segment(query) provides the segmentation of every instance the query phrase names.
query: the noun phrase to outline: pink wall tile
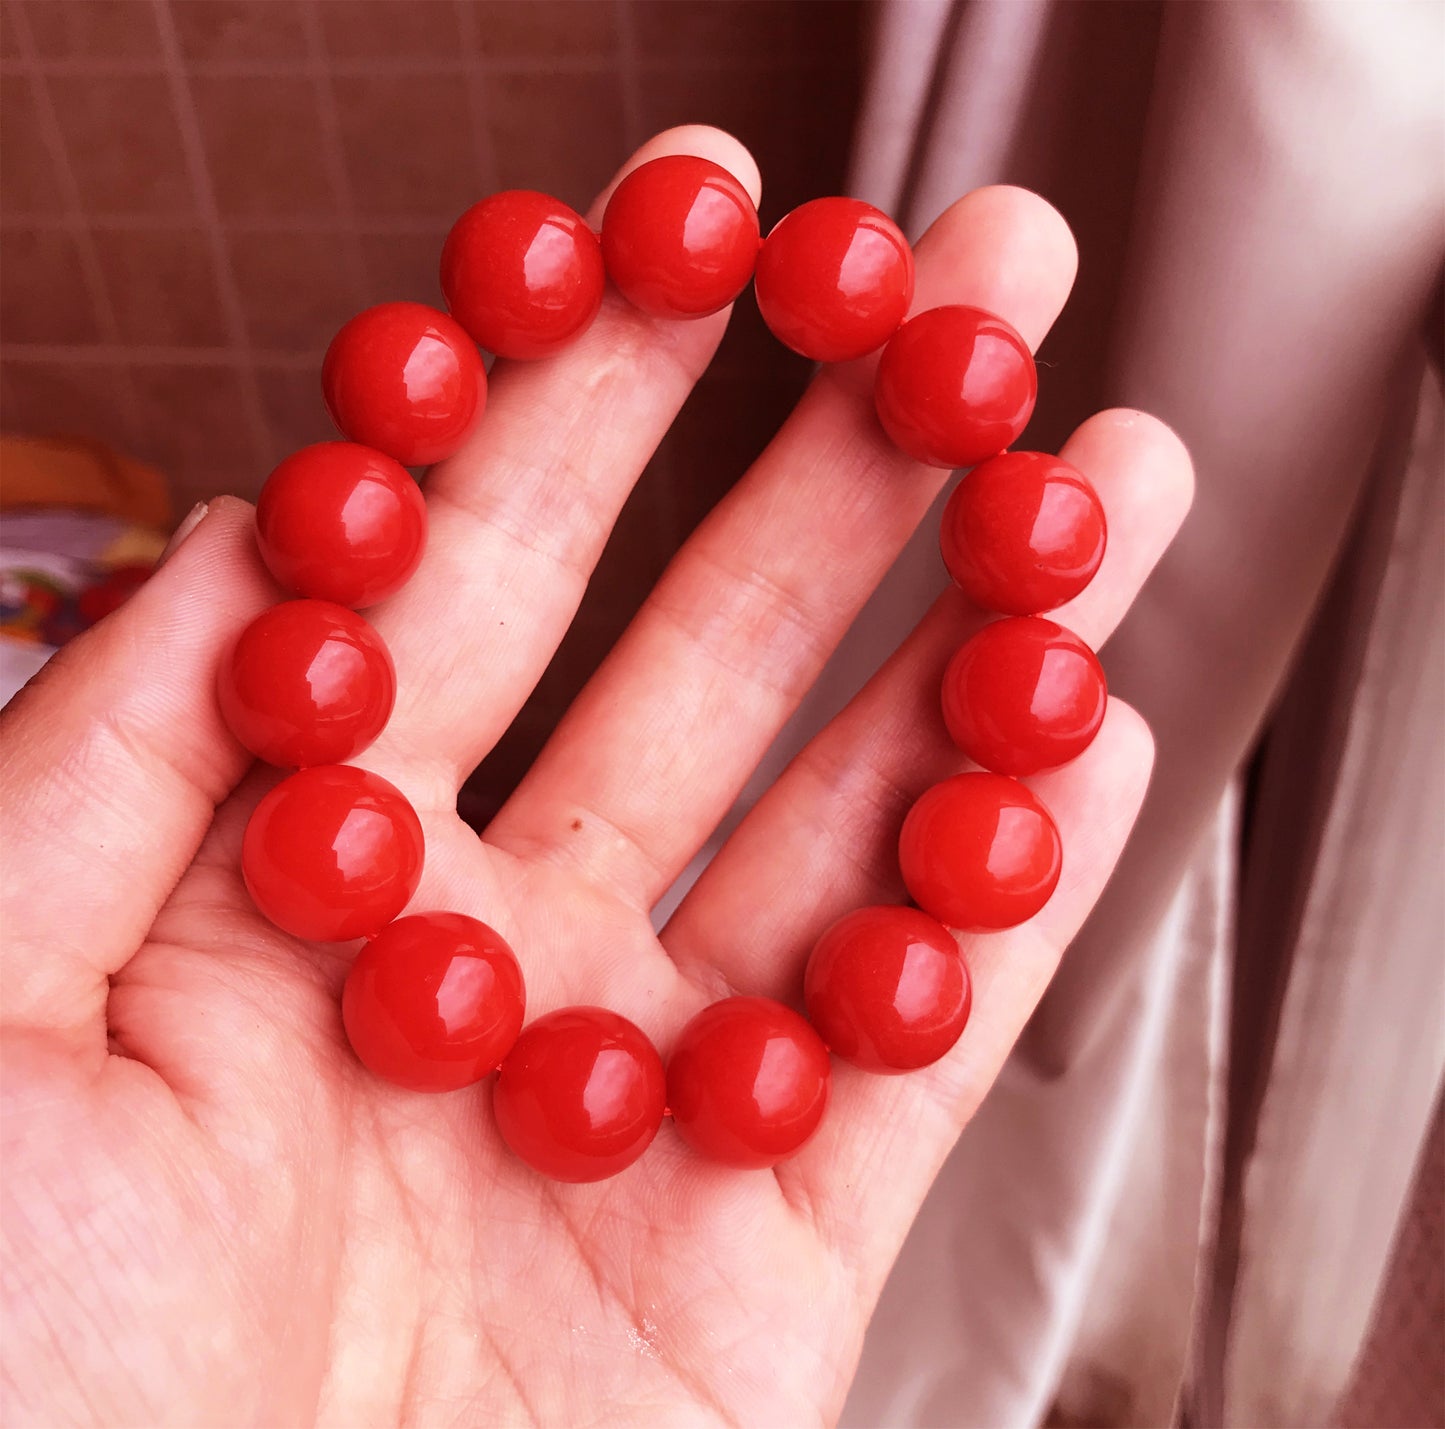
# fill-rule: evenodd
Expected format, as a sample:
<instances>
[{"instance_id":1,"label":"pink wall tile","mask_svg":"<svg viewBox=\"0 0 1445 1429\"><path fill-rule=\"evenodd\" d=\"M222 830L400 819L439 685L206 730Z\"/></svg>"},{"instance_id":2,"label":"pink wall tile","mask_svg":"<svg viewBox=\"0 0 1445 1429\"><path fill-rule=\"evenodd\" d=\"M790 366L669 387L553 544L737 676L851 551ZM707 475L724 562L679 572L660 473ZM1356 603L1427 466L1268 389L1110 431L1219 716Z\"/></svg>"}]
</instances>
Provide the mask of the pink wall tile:
<instances>
[{"instance_id":1,"label":"pink wall tile","mask_svg":"<svg viewBox=\"0 0 1445 1429\"><path fill-rule=\"evenodd\" d=\"M9 432L40 436L64 436L96 440L122 451L133 450L134 425L118 367L88 362L35 362L11 359L0 362L0 427Z\"/></svg>"},{"instance_id":2,"label":"pink wall tile","mask_svg":"<svg viewBox=\"0 0 1445 1429\"><path fill-rule=\"evenodd\" d=\"M714 0L710 3L680 3L676 0L631 0L639 55L644 60L690 61L727 58L756 62L761 59L792 64L853 53L861 16L866 6L859 0L829 0L828 4L798 3L794 0Z\"/></svg>"},{"instance_id":3,"label":"pink wall tile","mask_svg":"<svg viewBox=\"0 0 1445 1429\"><path fill-rule=\"evenodd\" d=\"M0 133L3 137L3 153L0 157L0 210L7 218L17 214L52 215L64 212L65 205L55 167L44 139L38 111L29 81L10 77L0 87Z\"/></svg>"},{"instance_id":4,"label":"pink wall tile","mask_svg":"<svg viewBox=\"0 0 1445 1429\"><path fill-rule=\"evenodd\" d=\"M132 0L24 0L24 15L38 53L42 58L69 59L152 59L157 51L158 35L152 6Z\"/></svg>"},{"instance_id":5,"label":"pink wall tile","mask_svg":"<svg viewBox=\"0 0 1445 1429\"><path fill-rule=\"evenodd\" d=\"M362 233L360 241L368 283L367 302L405 300L444 306L439 277L439 254L448 230L446 225L438 225L433 231L406 234Z\"/></svg>"},{"instance_id":6,"label":"pink wall tile","mask_svg":"<svg viewBox=\"0 0 1445 1429\"><path fill-rule=\"evenodd\" d=\"M251 344L260 348L301 351L316 350L319 337L322 343L367 300L358 276L344 258L345 238L337 232L303 233L251 232L233 232L229 238L229 250Z\"/></svg>"},{"instance_id":7,"label":"pink wall tile","mask_svg":"<svg viewBox=\"0 0 1445 1429\"><path fill-rule=\"evenodd\" d=\"M333 83L345 159L358 215L401 215L411 219L453 216L478 196L480 157L476 151L466 80L459 74L438 74L420 83L416 75L346 75L337 76Z\"/></svg>"},{"instance_id":8,"label":"pink wall tile","mask_svg":"<svg viewBox=\"0 0 1445 1429\"><path fill-rule=\"evenodd\" d=\"M211 180L220 213L225 217L288 216L335 216L339 205L322 156L322 122L315 86L309 78L269 75L239 77L207 75L193 77L191 86Z\"/></svg>"},{"instance_id":9,"label":"pink wall tile","mask_svg":"<svg viewBox=\"0 0 1445 1429\"><path fill-rule=\"evenodd\" d=\"M498 75L487 82L488 101L499 182L504 187L531 187L553 192L578 209L585 209L626 156L621 88L615 75L520 73Z\"/></svg>"},{"instance_id":10,"label":"pink wall tile","mask_svg":"<svg viewBox=\"0 0 1445 1429\"><path fill-rule=\"evenodd\" d=\"M229 490L254 491L264 473L257 471L265 457L256 447L247 417L241 374L234 366L182 366L137 364L128 371L135 398L134 416L141 433L134 454L170 473L179 495L177 509L204 497Z\"/></svg>"},{"instance_id":11,"label":"pink wall tile","mask_svg":"<svg viewBox=\"0 0 1445 1429\"><path fill-rule=\"evenodd\" d=\"M0 229L0 331L6 343L94 343L101 337L90 292L86 283L75 236L62 230Z\"/></svg>"},{"instance_id":12,"label":"pink wall tile","mask_svg":"<svg viewBox=\"0 0 1445 1429\"><path fill-rule=\"evenodd\" d=\"M214 61L283 60L300 58L306 48L302 6L293 0L178 0L170 6L183 54L190 60Z\"/></svg>"},{"instance_id":13,"label":"pink wall tile","mask_svg":"<svg viewBox=\"0 0 1445 1429\"><path fill-rule=\"evenodd\" d=\"M354 0L316 0L326 51L336 59L408 59L429 57L455 60L461 42L457 6L450 0Z\"/></svg>"},{"instance_id":14,"label":"pink wall tile","mask_svg":"<svg viewBox=\"0 0 1445 1429\"><path fill-rule=\"evenodd\" d=\"M617 45L616 6L608 0L550 0L549 4L531 0L470 0L477 46L482 55L498 59L538 59L581 56L610 58Z\"/></svg>"},{"instance_id":15,"label":"pink wall tile","mask_svg":"<svg viewBox=\"0 0 1445 1429\"><path fill-rule=\"evenodd\" d=\"M755 151L765 175L764 221L841 184L859 71L859 5L808 0L316 0L135 0L23 0L0 0L2 163L0 167L0 335L13 346L0 368L0 420L8 428L92 435L164 467L178 506L225 489L254 497L271 466L295 446L336 436L321 402L316 361L338 325L360 305L393 297L440 303L436 260L453 218L494 184L546 188L582 208L647 130L684 121L733 127ZM469 804L489 808L504 796L675 546L760 449L805 380L808 366L773 344L746 299L714 365L648 469L617 527L574 629L514 730L481 771ZM43 124L47 96L61 119L63 157L74 166L80 212L69 211L64 173ZM173 22L183 72L169 75L152 31L157 13ZM193 196L183 136L194 119L204 185ZM37 97L25 72L31 31L43 89ZM115 327L89 310L97 280ZM92 244L90 282L77 240ZM119 358L94 345L117 337Z\"/></svg>"},{"instance_id":16,"label":"pink wall tile","mask_svg":"<svg viewBox=\"0 0 1445 1429\"><path fill-rule=\"evenodd\" d=\"M98 229L92 233L92 240L122 344L215 348L227 344L228 334L222 311L209 241L199 230L181 228L161 230Z\"/></svg>"},{"instance_id":17,"label":"pink wall tile","mask_svg":"<svg viewBox=\"0 0 1445 1429\"><path fill-rule=\"evenodd\" d=\"M314 442L340 439L326 411L322 397L318 369L308 368L263 366L257 368L256 379L272 438L272 448L249 494L254 495L267 471L291 451Z\"/></svg>"},{"instance_id":18,"label":"pink wall tile","mask_svg":"<svg viewBox=\"0 0 1445 1429\"><path fill-rule=\"evenodd\" d=\"M191 189L182 153L180 133L167 86L159 76L52 74L46 80L84 209L93 213L188 213L193 206Z\"/></svg>"},{"instance_id":19,"label":"pink wall tile","mask_svg":"<svg viewBox=\"0 0 1445 1429\"><path fill-rule=\"evenodd\" d=\"M10 60L19 56L19 46L14 26L14 16L19 0L0 0L0 59Z\"/></svg>"}]
</instances>

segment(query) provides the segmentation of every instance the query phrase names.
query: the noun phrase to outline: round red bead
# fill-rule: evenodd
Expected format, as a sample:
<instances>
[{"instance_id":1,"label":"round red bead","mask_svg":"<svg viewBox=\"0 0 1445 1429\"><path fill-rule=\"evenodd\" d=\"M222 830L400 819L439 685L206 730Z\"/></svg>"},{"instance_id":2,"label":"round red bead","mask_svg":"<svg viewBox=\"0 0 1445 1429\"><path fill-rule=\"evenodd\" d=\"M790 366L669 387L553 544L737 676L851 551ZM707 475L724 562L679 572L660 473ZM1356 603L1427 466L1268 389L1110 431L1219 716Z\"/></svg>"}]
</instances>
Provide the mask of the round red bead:
<instances>
[{"instance_id":1,"label":"round red bead","mask_svg":"<svg viewBox=\"0 0 1445 1429\"><path fill-rule=\"evenodd\" d=\"M491 195L465 212L449 233L441 257L441 284L451 313L481 347L507 359L537 359L559 350L586 331L599 310L606 282L599 242L582 217L560 200L530 190L511 190Z\"/></svg>"},{"instance_id":2,"label":"round red bead","mask_svg":"<svg viewBox=\"0 0 1445 1429\"><path fill-rule=\"evenodd\" d=\"M943 713L950 735L962 751L983 768L1005 775L1024 776L1067 763L1089 746L1102 724L1107 703L1107 681L1096 655L1077 635L1042 617L1009 617L987 625L961 647L947 667L942 682Z\"/></svg>"},{"instance_id":3,"label":"round red bead","mask_svg":"<svg viewBox=\"0 0 1445 1429\"><path fill-rule=\"evenodd\" d=\"M1012 615L1031 615L1055 609L1075 597L1089 584L1104 558L1107 536L1105 514L1095 489L1076 469L1053 455L1011 451L978 465L955 489L944 510L941 529L942 556L951 577L981 609Z\"/></svg>"},{"instance_id":4,"label":"round red bead","mask_svg":"<svg viewBox=\"0 0 1445 1429\"><path fill-rule=\"evenodd\" d=\"M764 1169L795 1154L816 1131L828 1103L831 1069L826 1046L803 1018L780 1003L761 997L733 997L711 1005L691 1019L680 1034L668 1064L667 1098L678 1133L691 1147L706 1158L739 1167Z\"/></svg>"},{"instance_id":5,"label":"round red bead","mask_svg":"<svg viewBox=\"0 0 1445 1429\"><path fill-rule=\"evenodd\" d=\"M810 1021L833 1053L856 1066L875 1072L903 1072L936 1062L954 1046L969 1019L972 981L953 936L933 918L913 908L881 906L856 909L835 922L816 943L805 973L805 999Z\"/></svg>"},{"instance_id":6,"label":"round red bead","mask_svg":"<svg viewBox=\"0 0 1445 1429\"><path fill-rule=\"evenodd\" d=\"M375 604L397 591L414 572L422 557L427 531L426 507L419 488L404 466L382 452L358 444L338 441L314 444L295 452L276 467L261 490L256 515L258 545L263 561L279 583L296 594L356 608Z\"/></svg>"},{"instance_id":7,"label":"round red bead","mask_svg":"<svg viewBox=\"0 0 1445 1429\"><path fill-rule=\"evenodd\" d=\"M342 996L342 1017L351 1046L367 1069L390 1082L413 1090L443 1092L471 1085L493 1071L516 1042L524 1017L524 983L518 960L501 936L482 922L459 913L435 912L403 917L390 924L363 948L347 977Z\"/></svg>"},{"instance_id":8,"label":"round red bead","mask_svg":"<svg viewBox=\"0 0 1445 1429\"><path fill-rule=\"evenodd\" d=\"M743 291L753 273L760 243L757 211L750 197L740 183L722 167L698 156L670 155L653 160L632 171L617 186L604 213L600 243L607 273L625 298L642 311L661 318L700 318L726 307Z\"/></svg>"},{"instance_id":9,"label":"round red bead","mask_svg":"<svg viewBox=\"0 0 1445 1429\"><path fill-rule=\"evenodd\" d=\"M254 619L241 633L219 665L217 691L223 717L239 741L256 756L277 766L292 767L343 763L371 744L385 726L395 702L396 680L392 659L382 639L365 619L345 607L326 601L294 600L273 606Z\"/></svg>"},{"instance_id":10,"label":"round red bead","mask_svg":"<svg viewBox=\"0 0 1445 1429\"><path fill-rule=\"evenodd\" d=\"M246 827L242 850L242 869L246 887L260 912L284 931L312 941L346 941L375 934L397 917L416 890L422 871L424 851L421 823L402 793L380 776L352 766L330 765L307 768L286 778L261 800Z\"/></svg>"},{"instance_id":11,"label":"round red bead","mask_svg":"<svg viewBox=\"0 0 1445 1429\"><path fill-rule=\"evenodd\" d=\"M498 1130L510 1149L533 1170L563 1182L592 1182L615 1175L636 1161L653 1141L665 1109L665 1080L661 1059L644 1033L630 1021L604 1008L568 1007L542 1017L527 1027L502 1062L492 1098Z\"/></svg>"},{"instance_id":12,"label":"round red bead","mask_svg":"<svg viewBox=\"0 0 1445 1429\"><path fill-rule=\"evenodd\" d=\"M885 347L875 379L875 405L882 425L895 446L916 460L940 467L971 466L999 453L1019 436L1032 413L1037 393L1036 367L1024 339L1002 319L977 308L959 305L929 309L906 322Z\"/></svg>"},{"instance_id":13,"label":"round red bead","mask_svg":"<svg viewBox=\"0 0 1445 1429\"><path fill-rule=\"evenodd\" d=\"M475 345L459 324L445 314L415 302L389 302L367 309L346 323L332 341L323 360L322 383L326 404L338 429L349 439L378 449L407 466L423 466L442 460L460 448L482 412L486 394L486 373Z\"/></svg>"},{"instance_id":14,"label":"round red bead","mask_svg":"<svg viewBox=\"0 0 1445 1429\"><path fill-rule=\"evenodd\" d=\"M930 788L915 803L904 821L899 848L902 876L911 896L923 910L950 927L979 931L1007 928L1028 920L1046 904L1058 881L1063 856L1057 827L1045 806L1021 783L998 774L980 772L958 775Z\"/></svg>"},{"instance_id":15,"label":"round red bead","mask_svg":"<svg viewBox=\"0 0 1445 1429\"><path fill-rule=\"evenodd\" d=\"M758 256L754 290L761 314L774 335L790 349L818 362L839 362L859 358L885 344L903 322L913 295L914 271L912 252L903 234L884 212L853 198L831 197L809 201L785 216L770 232Z\"/></svg>"}]
</instances>

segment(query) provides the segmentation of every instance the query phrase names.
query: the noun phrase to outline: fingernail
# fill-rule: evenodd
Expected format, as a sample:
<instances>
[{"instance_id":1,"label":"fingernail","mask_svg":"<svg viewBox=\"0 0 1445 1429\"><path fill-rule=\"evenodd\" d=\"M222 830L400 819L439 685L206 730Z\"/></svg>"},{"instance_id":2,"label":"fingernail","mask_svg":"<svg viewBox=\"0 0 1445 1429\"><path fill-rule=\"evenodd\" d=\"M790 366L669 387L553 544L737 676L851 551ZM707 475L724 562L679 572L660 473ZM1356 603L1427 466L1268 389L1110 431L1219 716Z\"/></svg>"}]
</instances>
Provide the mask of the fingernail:
<instances>
[{"instance_id":1,"label":"fingernail","mask_svg":"<svg viewBox=\"0 0 1445 1429\"><path fill-rule=\"evenodd\" d=\"M208 510L208 503L203 501L196 504L177 527L163 550L155 568L159 570L203 520Z\"/></svg>"}]
</instances>

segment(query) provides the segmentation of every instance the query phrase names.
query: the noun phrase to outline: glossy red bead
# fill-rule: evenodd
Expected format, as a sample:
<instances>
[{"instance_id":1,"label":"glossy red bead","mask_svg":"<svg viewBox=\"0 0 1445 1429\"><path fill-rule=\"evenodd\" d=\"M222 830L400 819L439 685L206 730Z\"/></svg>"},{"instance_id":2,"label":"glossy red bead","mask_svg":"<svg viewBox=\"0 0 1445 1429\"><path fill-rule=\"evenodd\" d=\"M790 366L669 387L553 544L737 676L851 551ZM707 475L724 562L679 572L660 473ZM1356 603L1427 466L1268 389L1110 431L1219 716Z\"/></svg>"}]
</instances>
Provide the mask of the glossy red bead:
<instances>
[{"instance_id":1,"label":"glossy red bead","mask_svg":"<svg viewBox=\"0 0 1445 1429\"><path fill-rule=\"evenodd\" d=\"M1091 582L1104 557L1107 538L1105 512L1094 488L1080 472L1055 456L1032 452L1009 452L976 466L954 490L944 510L941 529L942 557L951 577L980 609L1013 615L1031 615L1053 610L1075 597Z\"/></svg>"},{"instance_id":2,"label":"glossy red bead","mask_svg":"<svg viewBox=\"0 0 1445 1429\"><path fill-rule=\"evenodd\" d=\"M526 1028L502 1062L492 1098L498 1130L510 1149L525 1163L545 1176L564 1182L593 1182L615 1175L634 1163L652 1143L665 1109L665 1077L660 1057L646 1035L629 1020L601 1007L569 1007L543 1016Z\"/></svg>"},{"instance_id":3,"label":"glossy red bead","mask_svg":"<svg viewBox=\"0 0 1445 1429\"><path fill-rule=\"evenodd\" d=\"M385 599L407 582L422 558L427 532L426 507L419 487L401 463L370 447L340 441L317 443L293 453L274 469L260 492L256 515L257 542L263 560L279 584L296 594L352 607L366 607Z\"/></svg>"},{"instance_id":4,"label":"glossy red bead","mask_svg":"<svg viewBox=\"0 0 1445 1429\"><path fill-rule=\"evenodd\" d=\"M598 312L606 283L599 241L581 216L558 199L530 190L509 190L489 196L466 211L448 234L441 256L441 286L451 313L479 345L503 358L531 360L554 354L585 332Z\"/></svg>"},{"instance_id":5,"label":"glossy red bead","mask_svg":"<svg viewBox=\"0 0 1445 1429\"><path fill-rule=\"evenodd\" d=\"M221 659L216 688L222 715L238 740L256 756L280 767L295 767L344 763L369 746L384 728L395 702L396 680L392 659L380 636L361 615L330 601L293 600L273 606L252 620Z\"/></svg>"},{"instance_id":6,"label":"glossy red bead","mask_svg":"<svg viewBox=\"0 0 1445 1429\"><path fill-rule=\"evenodd\" d=\"M875 404L880 421L891 440L903 452L921 462L940 467L972 466L998 454L1019 436L1032 413L1037 394L1036 365L1023 338L1004 320L977 308L957 305L929 309L906 322L885 347L875 379Z\"/></svg>"},{"instance_id":7,"label":"glossy red bead","mask_svg":"<svg viewBox=\"0 0 1445 1429\"><path fill-rule=\"evenodd\" d=\"M797 1153L817 1129L827 1105L831 1085L828 1049L802 1016L776 1001L760 997L734 997L709 1005L690 1020L679 1035L667 1067L667 1100L678 1132L692 1148L705 1158L738 1167L764 1169Z\"/></svg>"},{"instance_id":8,"label":"glossy red bead","mask_svg":"<svg viewBox=\"0 0 1445 1429\"><path fill-rule=\"evenodd\" d=\"M971 977L954 938L935 918L909 907L875 906L851 911L828 928L814 947L805 974L805 1001L812 1026L835 1055L865 1070L891 1073L912 1070L936 1062L954 1046L967 1023L971 1006Z\"/></svg>"},{"instance_id":9,"label":"glossy red bead","mask_svg":"<svg viewBox=\"0 0 1445 1429\"><path fill-rule=\"evenodd\" d=\"M978 931L1003 929L1026 921L1045 905L1058 882L1062 861L1061 841L1054 820L1041 801L1019 782L994 773L976 772L955 776L927 790L915 803L904 821L899 848L901 871L911 897L926 912L951 928Z\"/></svg>"},{"instance_id":10,"label":"glossy red bead","mask_svg":"<svg viewBox=\"0 0 1445 1429\"><path fill-rule=\"evenodd\" d=\"M443 1092L471 1085L496 1068L515 1043L523 1023L525 997L522 973L515 954L497 932L474 918L450 911L405 916L388 925L363 948L346 979L342 996L343 1023L353 1050L368 1069L391 1083L413 1090Z\"/></svg>"},{"instance_id":11,"label":"glossy red bead","mask_svg":"<svg viewBox=\"0 0 1445 1429\"><path fill-rule=\"evenodd\" d=\"M349 439L378 449L406 466L425 466L446 458L458 449L476 424L486 401L486 373L474 342L453 318L422 304L392 301L367 309L345 324L332 341L323 360L322 383L325 401L336 427Z\"/></svg>"},{"instance_id":12,"label":"glossy red bead","mask_svg":"<svg viewBox=\"0 0 1445 1429\"><path fill-rule=\"evenodd\" d=\"M261 800L246 826L242 849L242 870L246 887L259 911L282 930L312 941L346 941L376 934L399 915L420 883L424 852L421 824L407 799L390 782L368 771L345 765L326 765L301 770L281 782Z\"/></svg>"},{"instance_id":13,"label":"glossy red bead","mask_svg":"<svg viewBox=\"0 0 1445 1429\"><path fill-rule=\"evenodd\" d=\"M1004 775L1025 776L1065 764L1086 750L1103 723L1107 702L1107 681L1097 656L1079 636L1043 617L1008 617L988 624L962 646L947 666L942 683L942 708L949 733L961 751L984 768Z\"/></svg>"},{"instance_id":14,"label":"glossy red bead","mask_svg":"<svg viewBox=\"0 0 1445 1429\"><path fill-rule=\"evenodd\" d=\"M721 166L699 157L670 154L641 165L620 182L606 206L600 244L608 276L630 304L654 316L675 319L699 318L723 309L741 293L752 276L760 244L757 210L744 187Z\"/></svg>"},{"instance_id":15,"label":"glossy red bead","mask_svg":"<svg viewBox=\"0 0 1445 1429\"><path fill-rule=\"evenodd\" d=\"M861 357L886 343L902 324L913 296L914 270L912 252L902 232L882 211L853 198L828 197L807 202L787 215L771 230L758 256L754 285L760 313L775 336L793 351L819 362L841 362Z\"/></svg>"}]
</instances>

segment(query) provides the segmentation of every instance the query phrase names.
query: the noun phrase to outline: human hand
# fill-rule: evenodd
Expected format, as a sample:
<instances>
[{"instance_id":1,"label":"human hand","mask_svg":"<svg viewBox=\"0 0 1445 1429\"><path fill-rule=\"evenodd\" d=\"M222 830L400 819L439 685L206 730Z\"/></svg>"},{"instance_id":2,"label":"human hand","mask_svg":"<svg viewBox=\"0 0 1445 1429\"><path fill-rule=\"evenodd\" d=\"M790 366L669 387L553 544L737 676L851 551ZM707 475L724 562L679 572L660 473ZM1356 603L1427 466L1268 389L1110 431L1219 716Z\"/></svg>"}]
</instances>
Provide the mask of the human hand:
<instances>
[{"instance_id":1,"label":"human hand","mask_svg":"<svg viewBox=\"0 0 1445 1429\"><path fill-rule=\"evenodd\" d=\"M6 849L3 873L3 1381L10 1422L131 1424L809 1422L837 1417L875 1300L931 1178L993 1079L1114 864L1144 794L1152 746L1141 719L1115 699L1096 742L1075 764L1032 780L1065 839L1064 879L1042 914L1016 930L962 940L976 990L972 1021L952 1054L924 1072L881 1078L835 1064L833 1099L819 1136L775 1172L740 1172L700 1161L665 1127L641 1162L614 1180L572 1187L538 1178L500 1144L485 1087L439 1096L403 1092L366 1074L344 1042L337 995L354 949L296 942L256 914L239 878L241 830L276 772L252 768L215 709L214 668L230 637L278 595L255 554L250 507L221 498L162 570L118 613L64 650L4 715L0 767ZM563 636L622 502L719 341L727 318L657 323L611 296L589 334L554 360L497 368L485 420L464 450L429 474L430 548L412 583L372 615L398 667L398 705L384 737L357 762L398 784L423 818L427 868L413 907L464 911L497 928L522 958L530 1017L568 1003L601 1003L636 1021L663 1050L693 1011L731 989L796 999L805 955L821 929L850 906L901 900L896 832L911 798L964 763L945 737L936 698L943 663L983 617L951 590L863 691L761 798L657 937L649 911L702 846L947 478L893 451L875 423L868 361L822 371L765 454L691 539L481 840L455 814L457 787L515 716ZM918 308L963 301L1000 313L1036 345L1065 301L1076 259L1064 221L1038 197L998 187L961 199L918 246ZM1096 483L1111 526L1101 573L1057 618L1097 646L1119 620L1188 509L1190 468L1178 441L1152 418L1116 411L1086 422L1063 452ZM702 152L758 190L755 166L726 135L694 128L658 136L632 159Z\"/></svg>"}]
</instances>

